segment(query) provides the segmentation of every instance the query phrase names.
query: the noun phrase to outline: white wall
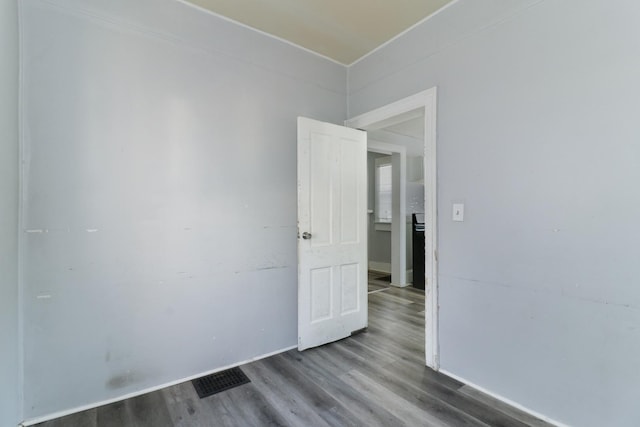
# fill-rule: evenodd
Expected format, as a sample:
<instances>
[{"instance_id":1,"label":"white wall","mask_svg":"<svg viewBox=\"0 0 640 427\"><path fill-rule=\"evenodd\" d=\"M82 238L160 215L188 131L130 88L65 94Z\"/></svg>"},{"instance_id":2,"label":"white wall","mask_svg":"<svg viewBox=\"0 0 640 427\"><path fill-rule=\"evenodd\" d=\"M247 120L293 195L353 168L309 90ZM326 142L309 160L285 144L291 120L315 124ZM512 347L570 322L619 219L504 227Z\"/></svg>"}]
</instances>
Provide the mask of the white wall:
<instances>
[{"instance_id":1,"label":"white wall","mask_svg":"<svg viewBox=\"0 0 640 427\"><path fill-rule=\"evenodd\" d=\"M24 2L25 181L24 190L25 406L28 419L135 392L295 345L297 336L296 191L296 118L299 114L339 124L346 118L346 70L341 66L172 0L33 0Z\"/></svg>"},{"instance_id":2,"label":"white wall","mask_svg":"<svg viewBox=\"0 0 640 427\"><path fill-rule=\"evenodd\" d=\"M639 426L640 361L640 251L637 240L640 233L640 152L638 118L640 107L640 3L629 0L610 2L591 0L548 1L502 0L486 2L463 0L354 66L349 71L349 103L351 117L425 89L438 85L438 200L441 366L446 370L562 423L584 426ZM451 222L451 204L457 201L465 202L465 223Z\"/></svg>"},{"instance_id":3,"label":"white wall","mask_svg":"<svg viewBox=\"0 0 640 427\"><path fill-rule=\"evenodd\" d=\"M13 0L1 0L0 5L0 225L0 426L16 426L20 419L19 386L18 319L18 144L18 24L17 3Z\"/></svg>"}]
</instances>

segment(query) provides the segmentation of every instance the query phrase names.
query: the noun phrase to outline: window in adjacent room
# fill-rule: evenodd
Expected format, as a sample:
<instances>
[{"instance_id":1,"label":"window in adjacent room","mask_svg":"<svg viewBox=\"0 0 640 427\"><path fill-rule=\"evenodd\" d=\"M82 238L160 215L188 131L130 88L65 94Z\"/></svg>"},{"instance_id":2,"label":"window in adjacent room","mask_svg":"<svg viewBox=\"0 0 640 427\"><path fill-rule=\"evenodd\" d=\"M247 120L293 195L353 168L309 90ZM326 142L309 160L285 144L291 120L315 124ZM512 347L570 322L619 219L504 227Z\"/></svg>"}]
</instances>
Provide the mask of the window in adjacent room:
<instances>
[{"instance_id":1,"label":"window in adjacent room","mask_svg":"<svg viewBox=\"0 0 640 427\"><path fill-rule=\"evenodd\" d=\"M392 219L392 171L391 156L388 156L375 159L375 221L381 223L391 223Z\"/></svg>"}]
</instances>

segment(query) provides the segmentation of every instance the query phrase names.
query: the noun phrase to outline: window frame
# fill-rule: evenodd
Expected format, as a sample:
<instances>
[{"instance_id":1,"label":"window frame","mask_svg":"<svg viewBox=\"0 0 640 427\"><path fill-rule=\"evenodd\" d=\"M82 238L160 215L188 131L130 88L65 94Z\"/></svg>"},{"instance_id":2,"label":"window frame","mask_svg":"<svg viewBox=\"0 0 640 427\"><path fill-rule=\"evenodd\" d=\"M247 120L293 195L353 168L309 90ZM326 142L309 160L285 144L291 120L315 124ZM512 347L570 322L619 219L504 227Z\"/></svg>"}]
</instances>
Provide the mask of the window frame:
<instances>
[{"instance_id":1,"label":"window frame","mask_svg":"<svg viewBox=\"0 0 640 427\"><path fill-rule=\"evenodd\" d=\"M393 208L393 175L392 156L376 157L374 164L374 220L376 224L385 225L379 228L389 228L392 222L393 216L392 212ZM381 172L380 174L382 168L389 168L388 180L388 211L386 208L384 212L388 212L388 216L381 217L381 190L380 186Z\"/></svg>"}]
</instances>

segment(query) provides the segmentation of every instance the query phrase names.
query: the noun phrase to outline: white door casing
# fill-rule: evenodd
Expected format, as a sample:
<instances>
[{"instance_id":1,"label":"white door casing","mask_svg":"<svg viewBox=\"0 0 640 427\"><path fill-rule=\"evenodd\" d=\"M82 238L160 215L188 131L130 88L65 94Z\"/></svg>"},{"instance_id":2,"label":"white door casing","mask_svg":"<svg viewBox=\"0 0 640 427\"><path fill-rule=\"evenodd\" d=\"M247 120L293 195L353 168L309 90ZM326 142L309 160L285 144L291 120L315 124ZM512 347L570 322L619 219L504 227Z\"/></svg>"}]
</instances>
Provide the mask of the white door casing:
<instances>
[{"instance_id":1,"label":"white door casing","mask_svg":"<svg viewBox=\"0 0 640 427\"><path fill-rule=\"evenodd\" d=\"M367 200L366 159L367 141L366 132L299 117L298 126L298 349L302 350L335 341L350 336L352 332L367 327Z\"/></svg>"},{"instance_id":2,"label":"white door casing","mask_svg":"<svg viewBox=\"0 0 640 427\"><path fill-rule=\"evenodd\" d=\"M437 251L438 246L437 211L437 150L436 136L437 114L437 87L432 88L344 121L346 125L353 128L372 130L384 128L420 114L424 114L424 171L425 193L425 358L426 365L438 371L440 365L439 350L439 335L438 274Z\"/></svg>"}]
</instances>

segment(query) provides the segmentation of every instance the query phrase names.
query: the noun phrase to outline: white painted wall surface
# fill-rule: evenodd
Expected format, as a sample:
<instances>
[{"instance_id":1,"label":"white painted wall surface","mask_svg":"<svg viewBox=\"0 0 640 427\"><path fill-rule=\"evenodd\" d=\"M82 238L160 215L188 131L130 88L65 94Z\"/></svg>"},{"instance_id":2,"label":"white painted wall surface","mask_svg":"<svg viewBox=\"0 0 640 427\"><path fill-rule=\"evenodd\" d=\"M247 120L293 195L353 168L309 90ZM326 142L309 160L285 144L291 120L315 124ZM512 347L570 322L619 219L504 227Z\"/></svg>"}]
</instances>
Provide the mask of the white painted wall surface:
<instances>
[{"instance_id":1,"label":"white painted wall surface","mask_svg":"<svg viewBox=\"0 0 640 427\"><path fill-rule=\"evenodd\" d=\"M640 276L640 191L640 152L638 118L640 107L640 3L632 1L488 1L463 0L349 69L349 105L351 117L433 86L438 86L439 257L441 368L560 422L582 426L639 426L638 401L640 397L640 288L636 285ZM465 222L451 222L452 202L465 202Z\"/></svg>"},{"instance_id":2,"label":"white painted wall surface","mask_svg":"<svg viewBox=\"0 0 640 427\"><path fill-rule=\"evenodd\" d=\"M340 124L346 118L346 69L308 53L171 0L32 0L24 2L25 155L24 210L25 409L28 419L135 392L295 345L296 341L296 117L302 115Z\"/></svg>"},{"instance_id":3,"label":"white painted wall surface","mask_svg":"<svg viewBox=\"0 0 640 427\"><path fill-rule=\"evenodd\" d=\"M16 426L20 420L19 380L18 309L18 183L18 51L18 23L17 2L13 0L1 0L0 5L0 426Z\"/></svg>"},{"instance_id":4,"label":"white painted wall surface","mask_svg":"<svg viewBox=\"0 0 640 427\"><path fill-rule=\"evenodd\" d=\"M0 426L16 426L20 420L19 374L20 370L18 336L18 90L18 14L16 0L1 0L0 5Z\"/></svg>"}]
</instances>

